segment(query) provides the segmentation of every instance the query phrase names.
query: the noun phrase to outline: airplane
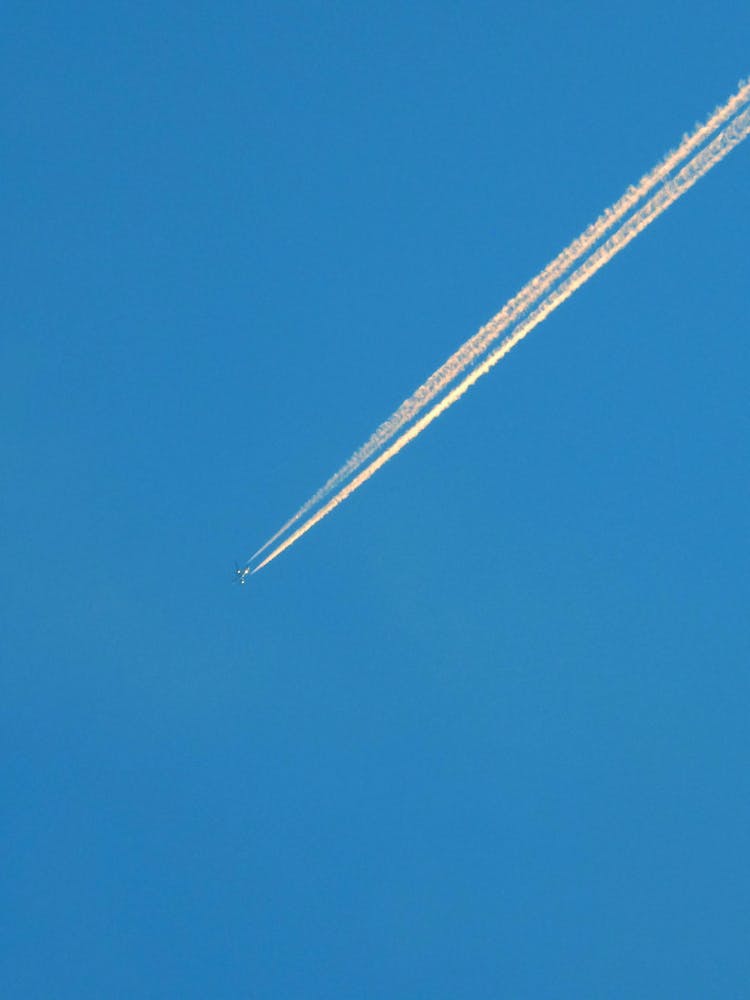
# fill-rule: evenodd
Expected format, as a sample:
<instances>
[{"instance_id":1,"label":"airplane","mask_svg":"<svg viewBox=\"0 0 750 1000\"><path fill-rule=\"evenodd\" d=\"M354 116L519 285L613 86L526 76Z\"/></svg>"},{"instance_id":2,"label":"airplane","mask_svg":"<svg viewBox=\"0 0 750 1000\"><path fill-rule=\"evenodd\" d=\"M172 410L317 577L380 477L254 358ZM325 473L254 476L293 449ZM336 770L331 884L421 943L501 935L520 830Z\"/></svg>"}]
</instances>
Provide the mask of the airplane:
<instances>
[{"instance_id":1,"label":"airplane","mask_svg":"<svg viewBox=\"0 0 750 1000\"><path fill-rule=\"evenodd\" d=\"M242 585L246 584L248 578L251 572L249 567L240 568L235 562L235 573L236 581Z\"/></svg>"}]
</instances>

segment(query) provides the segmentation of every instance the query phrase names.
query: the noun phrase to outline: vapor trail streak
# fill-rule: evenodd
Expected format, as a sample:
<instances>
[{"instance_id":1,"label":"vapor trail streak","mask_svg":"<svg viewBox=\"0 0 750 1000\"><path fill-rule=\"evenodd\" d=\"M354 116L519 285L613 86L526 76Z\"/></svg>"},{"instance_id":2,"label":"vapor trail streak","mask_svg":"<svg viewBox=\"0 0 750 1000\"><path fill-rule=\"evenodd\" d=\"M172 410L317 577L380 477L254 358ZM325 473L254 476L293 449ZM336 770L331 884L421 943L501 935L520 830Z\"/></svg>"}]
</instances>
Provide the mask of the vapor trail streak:
<instances>
[{"instance_id":1,"label":"vapor trail streak","mask_svg":"<svg viewBox=\"0 0 750 1000\"><path fill-rule=\"evenodd\" d=\"M396 410L325 484L250 558L250 563L366 462L465 370L467 366L480 357L501 334L530 308L651 191L664 180L750 99L750 82L743 84L725 105L717 109L704 125L698 127L635 185L628 188L622 197L567 247L496 314L492 319L467 341Z\"/></svg>"},{"instance_id":2,"label":"vapor trail streak","mask_svg":"<svg viewBox=\"0 0 750 1000\"><path fill-rule=\"evenodd\" d=\"M688 163L596 250L564 281L551 291L537 308L482 362L423 416L412 425L391 445L268 555L252 572L257 572L277 557L348 497L455 402L530 332L690 188L750 133L750 108L740 114L713 140L692 158Z\"/></svg>"}]
</instances>

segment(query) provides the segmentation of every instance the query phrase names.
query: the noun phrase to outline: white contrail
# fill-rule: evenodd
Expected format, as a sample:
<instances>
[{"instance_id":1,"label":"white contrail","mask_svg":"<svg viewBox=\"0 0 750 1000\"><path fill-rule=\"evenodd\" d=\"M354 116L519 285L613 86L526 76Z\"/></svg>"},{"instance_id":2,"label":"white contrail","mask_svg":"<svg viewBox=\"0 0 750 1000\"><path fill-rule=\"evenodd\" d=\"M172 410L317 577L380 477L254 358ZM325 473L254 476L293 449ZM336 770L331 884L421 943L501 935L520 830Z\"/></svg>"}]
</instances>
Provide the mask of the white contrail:
<instances>
[{"instance_id":1,"label":"white contrail","mask_svg":"<svg viewBox=\"0 0 750 1000\"><path fill-rule=\"evenodd\" d=\"M393 443L268 555L252 572L257 572L283 552L334 509L452 405L481 377L489 371L523 338L680 197L737 145L750 134L750 109L746 109L699 152L671 179L666 181L661 189L623 224L611 237L586 258L570 276L551 291L536 309L487 357L423 416L413 424Z\"/></svg>"},{"instance_id":2,"label":"white contrail","mask_svg":"<svg viewBox=\"0 0 750 1000\"><path fill-rule=\"evenodd\" d=\"M500 312L467 341L396 410L325 484L249 559L250 563L366 462L441 393L511 325L527 311L587 253L658 185L662 182L750 99L750 82L743 82L736 93L703 124L684 137L682 142L591 225L506 304Z\"/></svg>"}]
</instances>

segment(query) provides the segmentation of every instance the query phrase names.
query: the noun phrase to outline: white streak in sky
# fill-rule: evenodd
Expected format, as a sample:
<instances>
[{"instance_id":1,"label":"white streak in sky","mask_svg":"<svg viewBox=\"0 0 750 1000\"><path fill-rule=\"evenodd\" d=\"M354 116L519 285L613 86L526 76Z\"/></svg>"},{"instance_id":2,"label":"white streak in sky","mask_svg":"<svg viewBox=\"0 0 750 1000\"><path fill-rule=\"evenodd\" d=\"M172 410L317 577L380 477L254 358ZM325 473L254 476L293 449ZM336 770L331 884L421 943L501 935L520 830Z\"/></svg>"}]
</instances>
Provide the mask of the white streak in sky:
<instances>
[{"instance_id":1,"label":"white streak in sky","mask_svg":"<svg viewBox=\"0 0 750 1000\"><path fill-rule=\"evenodd\" d=\"M573 243L481 330L471 338L408 400L382 425L362 448L255 555L265 550L290 527L361 466L471 364L478 362L502 331L521 318L537 302L536 308L516 325L511 334L457 385L313 515L276 547L252 572L257 572L284 551L352 493L457 400L533 329L715 165L750 132L750 109L746 109L698 152L670 179L669 174L722 123L728 121L750 98L750 84L745 84L710 120L685 139L678 149L633 187L589 229ZM592 252L596 243L658 184L662 185L652 197L620 225L608 239ZM575 262L583 261L565 280L561 280Z\"/></svg>"}]
</instances>

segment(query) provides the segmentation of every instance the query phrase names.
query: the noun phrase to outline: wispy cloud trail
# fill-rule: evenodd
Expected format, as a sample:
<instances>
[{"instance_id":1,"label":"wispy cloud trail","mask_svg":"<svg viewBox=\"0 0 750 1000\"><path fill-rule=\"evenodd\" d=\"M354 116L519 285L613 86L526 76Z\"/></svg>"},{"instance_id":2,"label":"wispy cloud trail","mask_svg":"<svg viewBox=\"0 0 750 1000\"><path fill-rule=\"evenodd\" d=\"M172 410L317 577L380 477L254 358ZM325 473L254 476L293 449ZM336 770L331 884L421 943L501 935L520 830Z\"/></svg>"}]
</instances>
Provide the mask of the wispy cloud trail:
<instances>
[{"instance_id":1,"label":"wispy cloud trail","mask_svg":"<svg viewBox=\"0 0 750 1000\"><path fill-rule=\"evenodd\" d=\"M698 126L671 152L636 184L627 189L623 196L568 246L497 313L492 319L467 341L394 412L349 459L250 559L249 564L367 462L473 363L486 352L505 330L524 315L583 257L633 210L657 185L661 184L741 108L750 100L750 82L741 84L737 92L702 125Z\"/></svg>"},{"instance_id":2,"label":"wispy cloud trail","mask_svg":"<svg viewBox=\"0 0 750 1000\"><path fill-rule=\"evenodd\" d=\"M268 555L252 572L257 572L281 554L348 497L453 404L533 329L569 297L724 157L750 133L750 109L742 113L674 177L577 268L575 272L550 293L530 316L521 322L507 338L480 364L423 416L412 425L393 443Z\"/></svg>"}]
</instances>

